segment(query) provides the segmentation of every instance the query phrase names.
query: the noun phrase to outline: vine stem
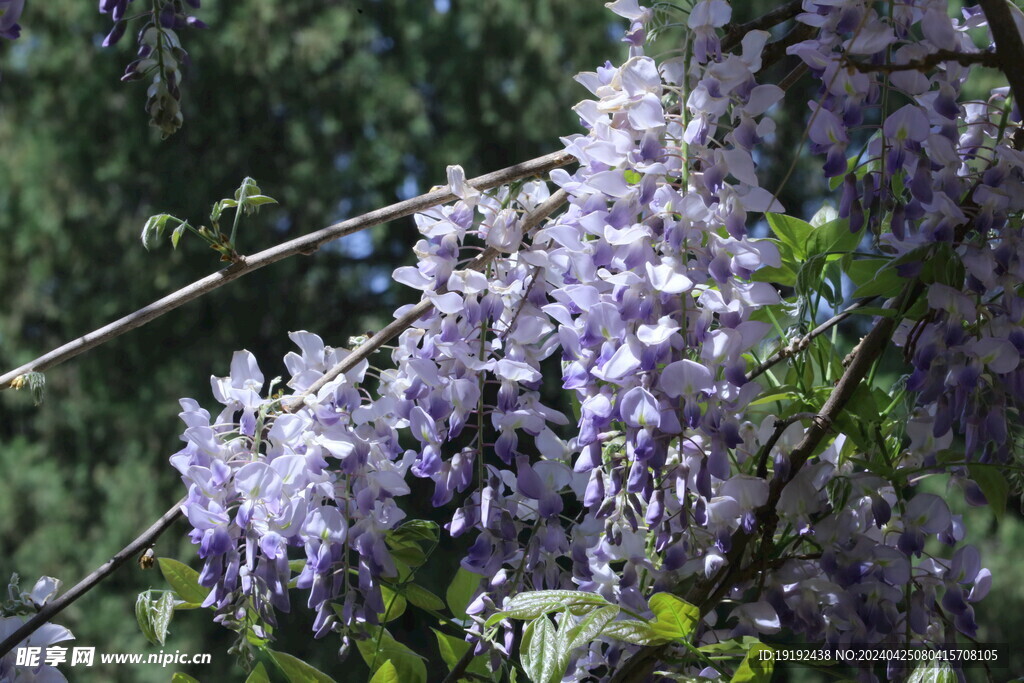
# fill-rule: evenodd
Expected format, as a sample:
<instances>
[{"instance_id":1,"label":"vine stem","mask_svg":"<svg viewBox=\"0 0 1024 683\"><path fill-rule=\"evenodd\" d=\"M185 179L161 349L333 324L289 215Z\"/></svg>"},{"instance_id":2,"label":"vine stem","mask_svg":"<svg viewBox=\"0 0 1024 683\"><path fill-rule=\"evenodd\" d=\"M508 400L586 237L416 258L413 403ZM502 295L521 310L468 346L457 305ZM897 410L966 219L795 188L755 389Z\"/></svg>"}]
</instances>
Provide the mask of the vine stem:
<instances>
[{"instance_id":1,"label":"vine stem","mask_svg":"<svg viewBox=\"0 0 1024 683\"><path fill-rule=\"evenodd\" d=\"M368 228L420 212L456 199L455 195L445 187L346 220L248 256L240 256L238 262L188 285L134 312L50 351L0 376L0 390L10 387L13 380L27 372L42 372L153 320L176 308L249 273L289 257L301 254L310 255L326 243ZM523 178L538 175L571 163L575 158L566 152L560 151L530 160L471 179L468 183L476 189L483 191Z\"/></svg>"},{"instance_id":2,"label":"vine stem","mask_svg":"<svg viewBox=\"0 0 1024 683\"><path fill-rule=\"evenodd\" d=\"M111 574L128 559L148 547L183 514L181 509L187 499L182 498L139 536L119 551L109 560L81 580L72 588L46 604L34 615L6 639L0 643L0 658L4 657L19 643Z\"/></svg>"}]
</instances>

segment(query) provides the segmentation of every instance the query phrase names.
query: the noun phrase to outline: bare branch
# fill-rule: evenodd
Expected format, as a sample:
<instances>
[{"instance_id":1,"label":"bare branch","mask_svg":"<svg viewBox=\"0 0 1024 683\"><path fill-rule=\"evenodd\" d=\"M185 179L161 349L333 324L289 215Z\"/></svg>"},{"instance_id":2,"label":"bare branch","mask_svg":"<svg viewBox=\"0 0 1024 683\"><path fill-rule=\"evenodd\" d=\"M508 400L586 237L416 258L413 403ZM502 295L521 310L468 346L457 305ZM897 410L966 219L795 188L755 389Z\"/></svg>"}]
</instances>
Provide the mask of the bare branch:
<instances>
[{"instance_id":1,"label":"bare branch","mask_svg":"<svg viewBox=\"0 0 1024 683\"><path fill-rule=\"evenodd\" d=\"M866 73L889 73L914 70L927 71L945 62L956 62L963 66L970 66L976 64L997 69L1000 65L1000 57L994 52L965 53L948 50L939 50L920 59L901 64L886 63L878 64L847 58L846 63L858 71Z\"/></svg>"},{"instance_id":2,"label":"bare branch","mask_svg":"<svg viewBox=\"0 0 1024 683\"><path fill-rule=\"evenodd\" d=\"M0 658L7 654L19 643L111 574L128 559L138 554L148 547L182 515L181 507L186 501L182 498L139 536L115 554L112 558L81 580L72 588L46 604L34 615L4 641L0 642Z\"/></svg>"},{"instance_id":3,"label":"bare branch","mask_svg":"<svg viewBox=\"0 0 1024 683\"><path fill-rule=\"evenodd\" d=\"M475 648L472 643L470 646L443 680L442 683L456 683L461 680L475 656L474 652Z\"/></svg>"},{"instance_id":4,"label":"bare branch","mask_svg":"<svg viewBox=\"0 0 1024 683\"><path fill-rule=\"evenodd\" d=\"M23 365L0 376L0 390L8 388L16 378L28 372L40 372L59 364L142 325L229 282L280 260L300 254L310 255L324 244L350 234L452 201L455 197L449 189L443 188L340 222L249 256L241 257L238 262L187 286L105 326L67 343ZM474 178L468 182L478 190L490 189L521 178L538 175L573 162L573 157L564 151L550 154Z\"/></svg>"},{"instance_id":5,"label":"bare branch","mask_svg":"<svg viewBox=\"0 0 1024 683\"><path fill-rule=\"evenodd\" d=\"M797 16L802 10L802 0L792 0L751 21L740 24L728 24L725 28L725 34L722 40L722 51L727 51L740 44L744 36L753 30L767 30Z\"/></svg>"},{"instance_id":6,"label":"bare branch","mask_svg":"<svg viewBox=\"0 0 1024 683\"><path fill-rule=\"evenodd\" d=\"M873 296L851 305L847 309L824 322L804 336L794 340L788 345L780 349L771 357L752 370L747 378L751 380L759 376L778 363L806 349L813 339L826 332L837 324L855 313L858 309L863 308L877 297Z\"/></svg>"},{"instance_id":7,"label":"bare branch","mask_svg":"<svg viewBox=\"0 0 1024 683\"><path fill-rule=\"evenodd\" d=\"M762 56L762 71L785 57L788 47L795 44L811 38L815 36L818 28L804 24L796 24L786 35L779 39L768 44L764 49Z\"/></svg>"}]
</instances>

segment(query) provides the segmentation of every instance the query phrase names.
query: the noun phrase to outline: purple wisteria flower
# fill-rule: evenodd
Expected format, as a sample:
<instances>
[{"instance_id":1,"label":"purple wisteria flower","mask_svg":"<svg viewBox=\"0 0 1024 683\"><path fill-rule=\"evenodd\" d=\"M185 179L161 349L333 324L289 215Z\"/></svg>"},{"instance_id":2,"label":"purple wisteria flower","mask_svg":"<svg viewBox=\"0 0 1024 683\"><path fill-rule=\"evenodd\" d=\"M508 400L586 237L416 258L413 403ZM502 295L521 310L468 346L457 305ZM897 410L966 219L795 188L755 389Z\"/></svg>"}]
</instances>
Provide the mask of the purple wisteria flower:
<instances>
[{"instance_id":1,"label":"purple wisteria flower","mask_svg":"<svg viewBox=\"0 0 1024 683\"><path fill-rule=\"evenodd\" d=\"M0 37L12 40L17 39L20 35L21 27L18 23L24 10L25 0L0 0Z\"/></svg>"}]
</instances>

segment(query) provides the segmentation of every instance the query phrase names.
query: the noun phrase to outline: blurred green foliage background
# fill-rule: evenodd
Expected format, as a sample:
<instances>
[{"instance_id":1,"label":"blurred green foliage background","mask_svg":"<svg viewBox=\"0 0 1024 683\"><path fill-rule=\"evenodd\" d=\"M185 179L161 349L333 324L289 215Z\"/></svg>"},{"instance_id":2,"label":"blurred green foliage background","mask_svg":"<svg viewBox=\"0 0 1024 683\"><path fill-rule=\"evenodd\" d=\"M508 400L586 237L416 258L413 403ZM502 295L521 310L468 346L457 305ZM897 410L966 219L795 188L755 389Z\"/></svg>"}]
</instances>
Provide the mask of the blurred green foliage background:
<instances>
[{"instance_id":1,"label":"blurred green foliage background","mask_svg":"<svg viewBox=\"0 0 1024 683\"><path fill-rule=\"evenodd\" d=\"M230 195L247 174L281 203L243 221L238 246L246 254L444 183L446 164L460 163L471 176L556 150L559 137L581 130L570 106L589 94L570 79L574 73L624 59L623 22L596 0L207 0L198 14L212 29L183 31L182 40L191 57L182 86L185 126L166 142L145 121L143 84L117 82L134 53L132 30L115 49L99 48L110 21L84 0L29 2L20 40L0 45L0 364L5 371L217 269L216 255L193 238L146 253L138 237L146 217L164 211L201 224L215 200ZM378 328L411 293L389 285L391 269L409 260L416 233L411 221L401 221L335 243L312 256L277 263L47 373L47 400L37 408L24 392L0 391L0 579L16 571L29 586L40 574L59 576L68 587L134 537L185 491L166 459L179 448L178 397L188 396L210 406L209 376L226 374L232 351L246 347L257 355L268 378L283 373L288 331L308 329L341 346L350 335ZM164 584L159 575L128 565L60 616L81 643L103 652L155 652L134 625L135 594ZM1007 550L1024 539L1024 527L1011 515L983 544L996 581L993 597L978 610L985 640L1008 640L1023 627L1024 590ZM226 651L231 634L211 623L206 611L178 614L166 651L213 652L213 665L185 670L206 682L243 679ZM309 615L300 610L283 622L281 648L343 680L363 680L358 655L339 665L334 641L312 642ZM795 85L779 117L778 134L761 167L766 179L784 176L800 143L810 83ZM797 215L817 208L826 185L815 163L799 159L781 200ZM69 669L73 681L167 681L171 672L152 666ZM157 553L197 564L181 521L158 542ZM436 662L440 659L422 625L407 615L392 629ZM427 585L442 592L455 558L436 556L424 574ZM775 3L736 3L738 20L752 18ZM788 59L772 69L766 80L778 82L793 65Z\"/></svg>"}]
</instances>

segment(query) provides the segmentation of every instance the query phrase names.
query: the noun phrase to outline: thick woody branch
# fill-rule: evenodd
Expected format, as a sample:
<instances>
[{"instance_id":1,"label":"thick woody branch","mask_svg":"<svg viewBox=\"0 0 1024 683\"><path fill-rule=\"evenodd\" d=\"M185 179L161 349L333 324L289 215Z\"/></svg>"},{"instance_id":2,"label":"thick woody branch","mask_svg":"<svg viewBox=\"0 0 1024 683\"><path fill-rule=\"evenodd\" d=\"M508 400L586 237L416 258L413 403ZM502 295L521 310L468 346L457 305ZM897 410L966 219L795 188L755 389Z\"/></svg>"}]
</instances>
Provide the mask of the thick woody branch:
<instances>
[{"instance_id":1,"label":"thick woody branch","mask_svg":"<svg viewBox=\"0 0 1024 683\"><path fill-rule=\"evenodd\" d=\"M0 376L0 390L8 388L17 377L29 372L42 372L155 319L174 309L251 272L292 256L313 254L323 244L371 227L407 216L451 201L456 198L449 189L443 188L349 219L249 256L241 257L239 262L201 279L122 318L63 345L27 363ZM477 177L468 182L478 190L491 189L518 179L542 174L571 162L574 158L566 152L556 152Z\"/></svg>"},{"instance_id":2,"label":"thick woody branch","mask_svg":"<svg viewBox=\"0 0 1024 683\"><path fill-rule=\"evenodd\" d=\"M1016 103L1020 106L1024 99L1024 42L1018 29L1007 0L979 0L979 4L984 13L995 43L999 61L999 67L1009 83Z\"/></svg>"},{"instance_id":3,"label":"thick woody branch","mask_svg":"<svg viewBox=\"0 0 1024 683\"><path fill-rule=\"evenodd\" d=\"M775 510L783 489L812 455L829 431L832 423L849 400L874 363L881 355L891 338L896 322L894 318L885 317L880 319L860 344L850 364L820 411L814 416L802 440L790 454L788 476L776 476L770 484L768 501L754 513L758 521L754 531L761 532L767 524L773 529L777 519ZM734 587L750 568L742 564L747 549L756 534L747 533L740 529L733 536L732 545L722 569L705 581L696 582L685 597L699 608L703 617ZM654 667L665 651L665 646L642 648L612 679L612 683L637 683L648 680ZM907 295L911 296L918 290L915 285Z\"/></svg>"},{"instance_id":4,"label":"thick woody branch","mask_svg":"<svg viewBox=\"0 0 1024 683\"><path fill-rule=\"evenodd\" d=\"M112 558L78 582L75 586L46 604L11 635L0 643L0 658L10 652L14 647L111 574L128 559L138 554L148 547L182 515L181 507L186 500L182 498L139 536L115 554Z\"/></svg>"}]
</instances>

